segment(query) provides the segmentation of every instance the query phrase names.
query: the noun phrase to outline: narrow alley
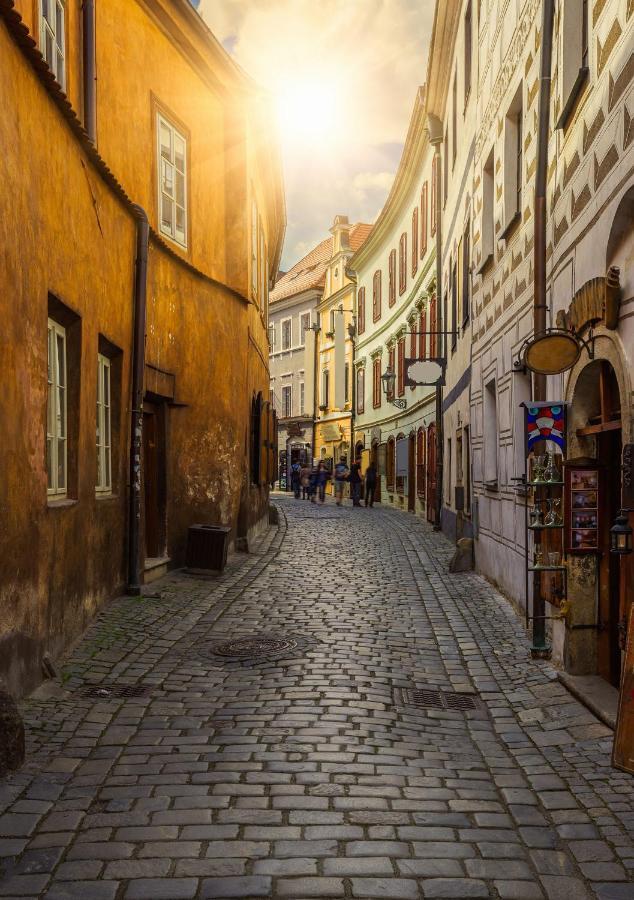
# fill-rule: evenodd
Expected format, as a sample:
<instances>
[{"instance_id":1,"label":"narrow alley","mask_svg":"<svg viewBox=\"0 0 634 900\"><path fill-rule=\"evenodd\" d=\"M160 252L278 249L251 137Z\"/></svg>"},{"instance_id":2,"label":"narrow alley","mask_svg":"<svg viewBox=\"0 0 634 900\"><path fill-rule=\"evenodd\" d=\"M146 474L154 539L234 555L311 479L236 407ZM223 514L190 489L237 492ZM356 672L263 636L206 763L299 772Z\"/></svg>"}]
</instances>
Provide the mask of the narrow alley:
<instances>
[{"instance_id":1,"label":"narrow alley","mask_svg":"<svg viewBox=\"0 0 634 900\"><path fill-rule=\"evenodd\" d=\"M142 597L118 599L106 606L69 657L59 680L47 682L22 706L28 730L27 765L0 784L0 896L134 900L193 898L518 898L625 900L634 897L630 876L634 862L634 779L610 767L612 732L566 692L550 663L531 660L522 622L507 602L476 574L447 575L452 545L420 519L392 509L320 506L275 495L279 519L250 554L235 554L221 577L202 579L176 572L144 589Z\"/></svg>"}]
</instances>

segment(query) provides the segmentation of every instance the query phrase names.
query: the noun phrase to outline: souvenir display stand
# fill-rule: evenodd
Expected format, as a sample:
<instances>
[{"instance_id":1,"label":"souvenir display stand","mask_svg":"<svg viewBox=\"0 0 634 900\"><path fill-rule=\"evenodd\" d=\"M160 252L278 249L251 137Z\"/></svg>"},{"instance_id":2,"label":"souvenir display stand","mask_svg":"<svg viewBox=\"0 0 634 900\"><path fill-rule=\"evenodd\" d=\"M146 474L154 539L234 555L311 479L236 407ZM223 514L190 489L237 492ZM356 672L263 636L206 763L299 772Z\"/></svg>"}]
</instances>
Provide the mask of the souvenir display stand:
<instances>
[{"instance_id":1,"label":"souvenir display stand","mask_svg":"<svg viewBox=\"0 0 634 900\"><path fill-rule=\"evenodd\" d=\"M567 569L565 564L566 546L564 540L565 525L564 514L565 505L563 463L565 458L566 426L566 407L562 402L524 403L525 431L525 471L522 482L527 491L525 509L526 619L527 628L529 623L529 586L531 577L534 585L538 584L541 595L550 604L559 607L567 595Z\"/></svg>"}]
</instances>

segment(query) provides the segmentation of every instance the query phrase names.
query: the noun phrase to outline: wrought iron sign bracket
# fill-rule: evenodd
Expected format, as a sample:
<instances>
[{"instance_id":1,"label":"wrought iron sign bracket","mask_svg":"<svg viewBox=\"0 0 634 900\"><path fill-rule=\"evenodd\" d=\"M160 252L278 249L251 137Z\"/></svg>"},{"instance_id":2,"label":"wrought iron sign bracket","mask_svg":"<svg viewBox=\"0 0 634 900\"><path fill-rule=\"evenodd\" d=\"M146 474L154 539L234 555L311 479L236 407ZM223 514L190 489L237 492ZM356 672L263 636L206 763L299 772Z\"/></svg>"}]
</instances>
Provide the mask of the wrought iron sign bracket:
<instances>
[{"instance_id":1,"label":"wrought iron sign bracket","mask_svg":"<svg viewBox=\"0 0 634 900\"><path fill-rule=\"evenodd\" d=\"M402 399L396 398L388 401L393 405L402 410L405 410L407 407L407 399Z\"/></svg>"}]
</instances>

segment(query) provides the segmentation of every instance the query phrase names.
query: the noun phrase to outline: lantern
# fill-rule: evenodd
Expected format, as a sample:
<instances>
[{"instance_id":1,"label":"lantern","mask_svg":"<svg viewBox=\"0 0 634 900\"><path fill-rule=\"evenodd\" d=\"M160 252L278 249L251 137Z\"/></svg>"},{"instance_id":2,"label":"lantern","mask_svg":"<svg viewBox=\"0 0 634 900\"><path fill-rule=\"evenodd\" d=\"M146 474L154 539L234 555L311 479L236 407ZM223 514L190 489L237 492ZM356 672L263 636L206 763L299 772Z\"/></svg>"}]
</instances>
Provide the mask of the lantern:
<instances>
[{"instance_id":1,"label":"lantern","mask_svg":"<svg viewBox=\"0 0 634 900\"><path fill-rule=\"evenodd\" d=\"M632 553L632 540L633 530L628 521L627 513L630 510L620 510L614 524L610 530L610 551L615 554L622 555L626 555Z\"/></svg>"}]
</instances>

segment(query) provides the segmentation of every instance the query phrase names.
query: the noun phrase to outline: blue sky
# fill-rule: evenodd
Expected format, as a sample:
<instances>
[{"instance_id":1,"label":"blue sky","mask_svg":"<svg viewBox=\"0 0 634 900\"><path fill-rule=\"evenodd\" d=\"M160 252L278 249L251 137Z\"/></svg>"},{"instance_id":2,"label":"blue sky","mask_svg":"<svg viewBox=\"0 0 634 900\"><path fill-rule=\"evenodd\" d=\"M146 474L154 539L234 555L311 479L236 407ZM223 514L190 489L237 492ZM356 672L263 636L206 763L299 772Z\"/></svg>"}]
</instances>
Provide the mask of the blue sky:
<instances>
[{"instance_id":1,"label":"blue sky","mask_svg":"<svg viewBox=\"0 0 634 900\"><path fill-rule=\"evenodd\" d=\"M281 99L281 131L288 223L282 268L288 268L327 234L335 214L345 214L353 221L373 222L383 205L397 167L417 88L424 81L434 5L430 0L201 0L199 10L217 37L249 74Z\"/></svg>"}]
</instances>

